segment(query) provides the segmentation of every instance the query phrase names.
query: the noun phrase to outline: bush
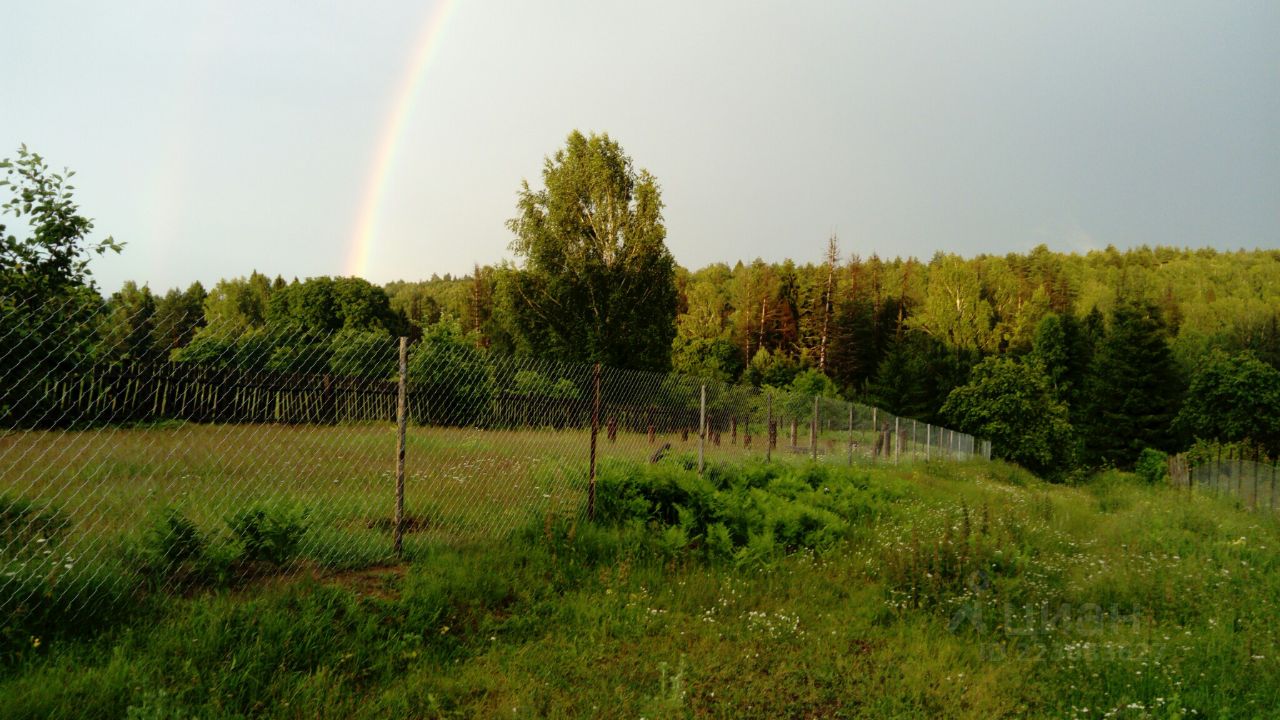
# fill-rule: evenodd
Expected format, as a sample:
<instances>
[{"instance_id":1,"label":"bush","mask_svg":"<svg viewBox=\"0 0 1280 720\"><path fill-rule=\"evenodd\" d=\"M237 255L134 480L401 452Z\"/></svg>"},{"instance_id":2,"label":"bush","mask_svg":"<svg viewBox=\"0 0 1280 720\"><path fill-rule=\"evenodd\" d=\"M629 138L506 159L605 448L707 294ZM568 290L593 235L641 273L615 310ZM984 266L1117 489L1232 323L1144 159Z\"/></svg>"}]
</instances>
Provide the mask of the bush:
<instances>
[{"instance_id":1,"label":"bush","mask_svg":"<svg viewBox=\"0 0 1280 720\"><path fill-rule=\"evenodd\" d=\"M613 464L602 470L597 498L597 520L606 526L647 525L655 532L658 554L669 559L687 550L701 550L708 560L735 559L739 565L764 566L780 555L807 549L826 550L848 537L854 520L878 515L900 494L893 490L871 486L864 474L816 466L798 468L749 466L734 478L731 466L709 466L706 478L681 467Z\"/></svg>"},{"instance_id":2,"label":"bush","mask_svg":"<svg viewBox=\"0 0 1280 720\"><path fill-rule=\"evenodd\" d=\"M424 337L412 348L408 362L408 376L417 402L411 411L414 420L422 424L439 424L453 426L481 426L489 421L496 391L491 368L485 355L464 332L456 319L446 317L437 324L424 329Z\"/></svg>"},{"instance_id":3,"label":"bush","mask_svg":"<svg viewBox=\"0 0 1280 720\"><path fill-rule=\"evenodd\" d=\"M146 546L170 568L188 560L197 560L204 554L205 540L194 522L184 516L180 512L171 509L157 522L151 527L145 537Z\"/></svg>"},{"instance_id":4,"label":"bush","mask_svg":"<svg viewBox=\"0 0 1280 720\"><path fill-rule=\"evenodd\" d=\"M227 518L226 522L240 548L240 559L248 562L263 561L276 565L283 565L293 557L307 528L306 513L281 506L249 508Z\"/></svg>"},{"instance_id":5,"label":"bush","mask_svg":"<svg viewBox=\"0 0 1280 720\"><path fill-rule=\"evenodd\" d=\"M1168 481L1168 456L1165 452L1152 448L1145 448L1141 452L1135 465L1135 474L1149 484L1160 484Z\"/></svg>"},{"instance_id":6,"label":"bush","mask_svg":"<svg viewBox=\"0 0 1280 720\"><path fill-rule=\"evenodd\" d=\"M126 546L124 555L127 565L135 569L153 590L168 586L185 586L194 582L196 573L192 571L205 555L206 539L195 524L175 509L168 509L146 526L137 542Z\"/></svg>"}]
</instances>

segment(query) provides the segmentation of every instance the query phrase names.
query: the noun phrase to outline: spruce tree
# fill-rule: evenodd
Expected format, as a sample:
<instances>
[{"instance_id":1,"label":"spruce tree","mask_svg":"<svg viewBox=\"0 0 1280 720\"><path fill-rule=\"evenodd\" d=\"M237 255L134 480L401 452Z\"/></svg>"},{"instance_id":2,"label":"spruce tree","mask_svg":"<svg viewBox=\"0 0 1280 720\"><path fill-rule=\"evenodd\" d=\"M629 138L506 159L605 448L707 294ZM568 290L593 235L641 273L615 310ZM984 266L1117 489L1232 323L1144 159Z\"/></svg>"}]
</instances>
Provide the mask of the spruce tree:
<instances>
[{"instance_id":1,"label":"spruce tree","mask_svg":"<svg viewBox=\"0 0 1280 720\"><path fill-rule=\"evenodd\" d=\"M1036 329L1030 359L1041 364L1050 382L1055 398L1068 406L1073 425L1080 425L1086 409L1084 405L1085 383L1093 350L1089 334L1083 323L1070 314L1059 315L1051 312L1042 319Z\"/></svg>"},{"instance_id":2,"label":"spruce tree","mask_svg":"<svg viewBox=\"0 0 1280 720\"><path fill-rule=\"evenodd\" d=\"M1143 448L1151 447L1163 450L1173 450L1174 440L1171 425L1183 393L1183 382L1173 361L1159 309L1149 304L1121 303L1113 310L1107 330L1096 350L1086 383L1086 426L1084 436L1087 458L1092 464L1131 468Z\"/></svg>"}]
</instances>

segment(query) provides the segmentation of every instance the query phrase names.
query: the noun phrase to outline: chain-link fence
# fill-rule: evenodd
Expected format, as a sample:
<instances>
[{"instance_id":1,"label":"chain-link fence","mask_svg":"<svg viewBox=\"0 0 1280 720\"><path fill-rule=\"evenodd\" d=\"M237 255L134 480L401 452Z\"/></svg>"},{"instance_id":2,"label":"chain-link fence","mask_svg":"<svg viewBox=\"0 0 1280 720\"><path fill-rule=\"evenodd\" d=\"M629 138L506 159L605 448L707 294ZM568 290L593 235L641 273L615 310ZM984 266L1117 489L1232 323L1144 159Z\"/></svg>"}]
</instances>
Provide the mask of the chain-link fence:
<instances>
[{"instance_id":1,"label":"chain-link fence","mask_svg":"<svg viewBox=\"0 0 1280 720\"><path fill-rule=\"evenodd\" d=\"M1275 461L1268 462L1255 457L1251 459L1239 453L1218 451L1210 455L1189 459L1185 454L1169 458L1170 482L1176 487L1204 491L1236 498L1247 508L1275 511L1280 504L1277 485L1280 480L1280 468Z\"/></svg>"},{"instance_id":2,"label":"chain-link fence","mask_svg":"<svg viewBox=\"0 0 1280 720\"><path fill-rule=\"evenodd\" d=\"M283 323L258 327L107 309L89 297L52 306L0 302L0 419L0 612L37 613L42 603L61 603L67 612L90 613L95 602L129 597L138 587L170 587L307 567L342 568L372 565L435 543L499 537L535 517L589 515L597 477L624 470L625 464L676 463L692 468L723 461L898 463L989 457L990 447L968 435L836 399L662 374L489 354L447 326L409 344L384 331L314 331Z\"/></svg>"}]
</instances>

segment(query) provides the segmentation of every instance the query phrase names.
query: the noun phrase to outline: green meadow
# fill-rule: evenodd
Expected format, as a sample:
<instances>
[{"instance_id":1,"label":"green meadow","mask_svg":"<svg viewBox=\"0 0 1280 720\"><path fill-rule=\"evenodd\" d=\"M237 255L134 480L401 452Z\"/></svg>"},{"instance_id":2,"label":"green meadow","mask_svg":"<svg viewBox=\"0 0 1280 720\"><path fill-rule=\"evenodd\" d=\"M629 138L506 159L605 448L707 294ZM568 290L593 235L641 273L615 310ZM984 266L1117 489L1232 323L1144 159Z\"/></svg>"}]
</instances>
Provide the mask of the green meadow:
<instances>
[{"instance_id":1,"label":"green meadow","mask_svg":"<svg viewBox=\"0 0 1280 720\"><path fill-rule=\"evenodd\" d=\"M81 578L82 592L104 602L6 620L0 699L4 717L1056 717L1097 718L1266 717L1279 705L1280 529L1272 515L1248 511L1233 500L1143 484L1130 474L1108 472L1078 486L1050 485L1006 463L927 463L847 467L795 459L715 458L700 477L686 448L650 466L646 443L627 443L636 456L602 459L596 521L587 521L575 501L552 496L519 512L498 489L506 482L542 482L538 471L518 471L517 437L502 439L509 452L474 497L509 510L509 531L489 523L490 533L410 532L403 562L386 556L386 527L337 520L374 516L387 502L365 498L367 488L385 489L384 430L352 430L345 457L327 456L303 428L280 434L281 451L258 462L192 464L184 487L194 495L200 483L244 483L248 504L277 478L261 468L306 456L313 466L343 466L359 456L367 474L315 483L287 498L293 517L271 505L260 518L291 517L297 541L273 545L191 502L133 532L119 526L104 509L97 529L132 539L119 557L117 582ZM159 448L152 431L104 431L102 448ZM96 480L122 489L155 465L113 464ZM56 504L27 503L26 524L57 530ZM146 560L153 586L129 585L133 565ZM548 457L549 439L528 434L528 457ZM253 574L208 573L207 567L259 569ZM481 456L479 446L457 451L456 462ZM8 487L26 475L7 467ZM343 507L325 516L312 507Z\"/></svg>"}]
</instances>

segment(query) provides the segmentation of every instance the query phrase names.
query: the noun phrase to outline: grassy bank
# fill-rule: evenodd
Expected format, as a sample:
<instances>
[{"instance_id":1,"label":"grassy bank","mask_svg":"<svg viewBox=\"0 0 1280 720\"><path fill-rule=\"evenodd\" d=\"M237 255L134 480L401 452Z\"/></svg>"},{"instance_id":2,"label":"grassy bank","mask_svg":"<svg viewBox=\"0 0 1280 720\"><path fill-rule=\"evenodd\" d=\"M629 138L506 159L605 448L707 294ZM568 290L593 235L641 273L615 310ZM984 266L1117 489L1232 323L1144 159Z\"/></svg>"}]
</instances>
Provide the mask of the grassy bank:
<instances>
[{"instance_id":1,"label":"grassy bank","mask_svg":"<svg viewBox=\"0 0 1280 720\"><path fill-rule=\"evenodd\" d=\"M1221 500L1139 485L1129 476L1107 474L1082 487L1048 486L1012 467L996 464L849 469L748 463L713 467L703 479L672 461L653 468L618 460L602 468L599 524L587 524L551 508L501 544L421 543L411 564L351 570L313 568L239 587L156 601L140 616L89 639L26 638L29 647L4 669L0 698L5 717L177 717L184 716L371 717L461 716L776 717L1258 717L1280 706L1280 644L1272 621L1280 607L1280 527Z\"/></svg>"}]
</instances>

